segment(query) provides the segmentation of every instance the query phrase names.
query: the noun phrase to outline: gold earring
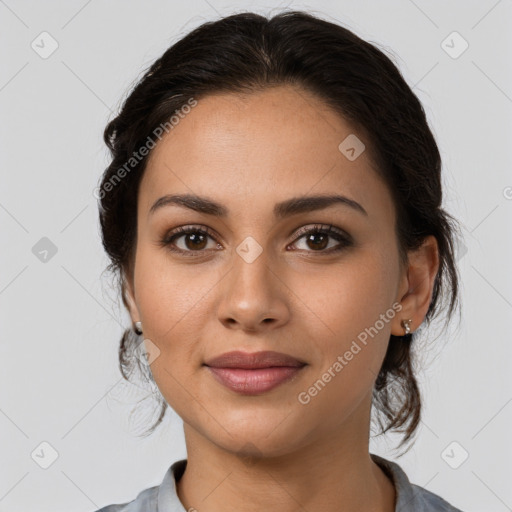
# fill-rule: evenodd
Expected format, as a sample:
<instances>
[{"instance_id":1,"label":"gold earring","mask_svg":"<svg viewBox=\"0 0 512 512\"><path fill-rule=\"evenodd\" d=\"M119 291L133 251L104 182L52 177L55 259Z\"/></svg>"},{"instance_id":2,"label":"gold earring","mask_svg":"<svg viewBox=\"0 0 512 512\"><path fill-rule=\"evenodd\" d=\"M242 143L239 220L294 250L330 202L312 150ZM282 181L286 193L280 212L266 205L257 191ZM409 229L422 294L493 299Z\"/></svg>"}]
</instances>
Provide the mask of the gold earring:
<instances>
[{"instance_id":1,"label":"gold earring","mask_svg":"<svg viewBox=\"0 0 512 512\"><path fill-rule=\"evenodd\" d=\"M406 335L410 334L411 331L410 324L412 321L412 319L407 319L409 320L402 320L401 324L404 329Z\"/></svg>"}]
</instances>

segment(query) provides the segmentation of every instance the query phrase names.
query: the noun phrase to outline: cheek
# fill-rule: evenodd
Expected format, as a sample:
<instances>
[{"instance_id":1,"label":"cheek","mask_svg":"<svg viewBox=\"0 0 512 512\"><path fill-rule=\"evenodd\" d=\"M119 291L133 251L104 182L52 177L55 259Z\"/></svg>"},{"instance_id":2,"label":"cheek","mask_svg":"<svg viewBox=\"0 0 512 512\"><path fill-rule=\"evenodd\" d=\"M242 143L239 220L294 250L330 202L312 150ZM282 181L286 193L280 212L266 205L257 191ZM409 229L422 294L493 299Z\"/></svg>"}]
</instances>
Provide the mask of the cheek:
<instances>
[{"instance_id":1,"label":"cheek","mask_svg":"<svg viewBox=\"0 0 512 512\"><path fill-rule=\"evenodd\" d=\"M366 328L370 327L379 319L381 315L391 308L396 287L397 278L393 262L386 257L379 256L378 252L371 248L355 253L338 265L326 267L315 273L307 273L297 281L295 289L298 295L309 309L309 315L324 326L323 332L335 338L346 341L355 337ZM389 323L386 328L390 330Z\"/></svg>"},{"instance_id":2,"label":"cheek","mask_svg":"<svg viewBox=\"0 0 512 512\"><path fill-rule=\"evenodd\" d=\"M166 253L165 249L152 247L148 244L138 251L134 280L141 315L150 329L151 334L157 339L184 339L177 334L183 330L185 325L190 328L190 323L202 321L198 317L204 309L204 303L208 300L209 292L217 280L213 273L199 270L197 266L184 264L178 265Z\"/></svg>"},{"instance_id":3,"label":"cheek","mask_svg":"<svg viewBox=\"0 0 512 512\"><path fill-rule=\"evenodd\" d=\"M310 338L316 340L317 361L318 365L314 377L328 382L332 392L328 393L337 401L352 401L367 390L377 375L386 352L391 328L391 322L396 314L393 304L396 278L393 263L389 258L380 256L378 250L359 251L353 258L347 258L336 270L330 269L302 281L300 293L308 307L310 321L305 317L303 321Z\"/></svg>"},{"instance_id":4,"label":"cheek","mask_svg":"<svg viewBox=\"0 0 512 512\"><path fill-rule=\"evenodd\" d=\"M199 349L206 341L201 326L206 325L208 313L212 308L211 300L213 296L215 284L219 281L219 276L212 272L202 272L199 276L197 267L172 264L162 249L142 248L137 254L134 280L139 310L144 326L144 338L149 338L158 348L157 355L150 367L155 381L169 405L177 410L185 411L192 395L190 383L202 361Z\"/></svg>"}]
</instances>

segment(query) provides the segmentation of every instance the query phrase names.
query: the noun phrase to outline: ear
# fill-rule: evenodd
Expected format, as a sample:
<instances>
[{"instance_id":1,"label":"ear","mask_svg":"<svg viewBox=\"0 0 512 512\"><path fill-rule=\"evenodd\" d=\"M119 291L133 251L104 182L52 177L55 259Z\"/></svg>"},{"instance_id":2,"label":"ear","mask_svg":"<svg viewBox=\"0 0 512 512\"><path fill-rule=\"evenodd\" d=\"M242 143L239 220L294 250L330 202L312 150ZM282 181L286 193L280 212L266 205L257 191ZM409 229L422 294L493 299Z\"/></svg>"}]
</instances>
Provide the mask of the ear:
<instances>
[{"instance_id":1,"label":"ear","mask_svg":"<svg viewBox=\"0 0 512 512\"><path fill-rule=\"evenodd\" d=\"M400 321L411 319L410 327L412 333L419 327L425 318L427 312L431 302L435 280L439 267L439 256L437 240L433 235L429 235L424 241L422 245L417 249L408 253L409 262L402 277L399 293L396 300L401 304L403 309L396 315L392 324L391 334L397 336L403 336L405 332L403 327Z\"/></svg>"},{"instance_id":2,"label":"ear","mask_svg":"<svg viewBox=\"0 0 512 512\"><path fill-rule=\"evenodd\" d=\"M133 282L133 278L127 277L126 274L123 278L123 302L128 310L133 324L138 321L140 321L140 315L136 304L134 290Z\"/></svg>"}]
</instances>

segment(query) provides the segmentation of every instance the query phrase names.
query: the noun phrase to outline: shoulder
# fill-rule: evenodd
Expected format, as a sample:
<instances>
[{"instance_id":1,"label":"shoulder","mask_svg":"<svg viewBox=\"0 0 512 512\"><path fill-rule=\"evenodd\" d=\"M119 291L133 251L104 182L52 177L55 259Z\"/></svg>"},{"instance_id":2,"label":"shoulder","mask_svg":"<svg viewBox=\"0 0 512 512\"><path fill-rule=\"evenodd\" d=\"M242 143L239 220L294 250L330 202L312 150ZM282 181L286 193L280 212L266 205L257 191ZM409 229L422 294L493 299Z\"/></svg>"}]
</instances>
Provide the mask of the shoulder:
<instances>
[{"instance_id":1,"label":"shoulder","mask_svg":"<svg viewBox=\"0 0 512 512\"><path fill-rule=\"evenodd\" d=\"M412 491L417 497L424 507L420 510L424 510L426 512L463 512L459 509L454 507L454 506L438 495L422 487L415 484L411 484Z\"/></svg>"},{"instance_id":2,"label":"shoulder","mask_svg":"<svg viewBox=\"0 0 512 512\"><path fill-rule=\"evenodd\" d=\"M156 512L166 510L176 510L184 511L179 500L176 489L176 482L182 475L187 463L187 459L181 459L174 462L168 469L160 485L153 486L142 491L132 501L120 504L111 504L96 510L93 512Z\"/></svg>"},{"instance_id":3,"label":"shoulder","mask_svg":"<svg viewBox=\"0 0 512 512\"><path fill-rule=\"evenodd\" d=\"M155 487L148 488L140 492L132 501L121 504L111 504L93 512L157 512L157 501L159 486L153 486Z\"/></svg>"},{"instance_id":4,"label":"shoulder","mask_svg":"<svg viewBox=\"0 0 512 512\"><path fill-rule=\"evenodd\" d=\"M373 459L393 481L396 491L397 496L395 512L463 512L448 502L438 495L416 484L411 483L407 475L398 463L386 459L375 454L370 454Z\"/></svg>"}]
</instances>

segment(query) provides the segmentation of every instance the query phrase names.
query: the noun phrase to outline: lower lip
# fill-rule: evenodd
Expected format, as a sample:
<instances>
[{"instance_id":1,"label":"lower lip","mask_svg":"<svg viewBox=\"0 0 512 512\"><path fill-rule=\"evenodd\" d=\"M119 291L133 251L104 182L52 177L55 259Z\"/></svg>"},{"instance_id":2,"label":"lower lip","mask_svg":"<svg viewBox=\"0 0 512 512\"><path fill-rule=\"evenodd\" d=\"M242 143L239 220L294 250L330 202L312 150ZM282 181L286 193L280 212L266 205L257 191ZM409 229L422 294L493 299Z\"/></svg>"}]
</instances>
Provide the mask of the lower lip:
<instances>
[{"instance_id":1,"label":"lower lip","mask_svg":"<svg viewBox=\"0 0 512 512\"><path fill-rule=\"evenodd\" d=\"M211 367L207 367L215 378L223 385L234 391L244 395L257 395L271 390L295 376L304 366L299 367L273 367L256 369L223 368Z\"/></svg>"}]
</instances>

